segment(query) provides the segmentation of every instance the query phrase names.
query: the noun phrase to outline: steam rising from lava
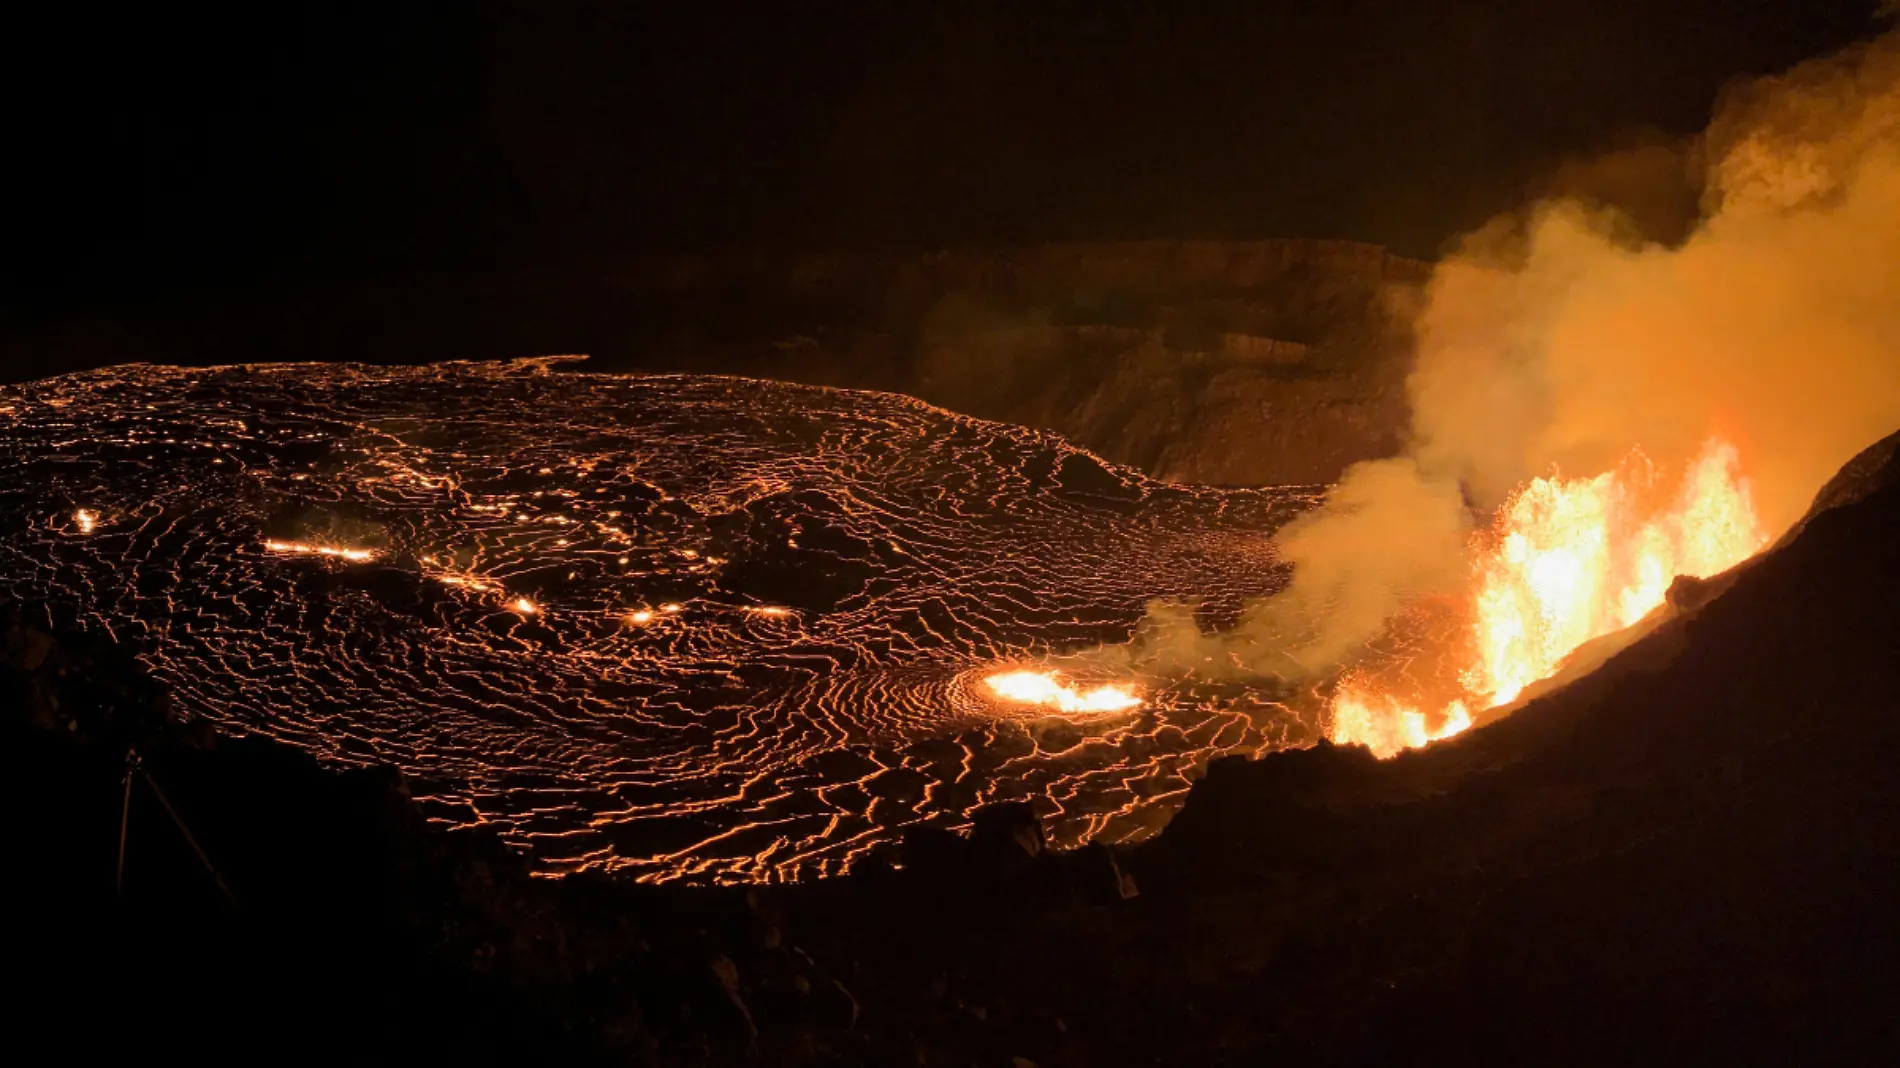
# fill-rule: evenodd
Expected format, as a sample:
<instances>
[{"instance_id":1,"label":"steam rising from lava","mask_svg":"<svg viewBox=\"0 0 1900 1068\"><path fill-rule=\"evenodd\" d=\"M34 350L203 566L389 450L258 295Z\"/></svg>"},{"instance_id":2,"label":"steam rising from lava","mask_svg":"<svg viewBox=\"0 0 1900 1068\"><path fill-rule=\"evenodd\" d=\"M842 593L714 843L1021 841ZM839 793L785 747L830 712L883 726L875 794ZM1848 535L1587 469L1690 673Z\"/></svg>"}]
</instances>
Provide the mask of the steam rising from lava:
<instances>
[{"instance_id":1,"label":"steam rising from lava","mask_svg":"<svg viewBox=\"0 0 1900 1068\"><path fill-rule=\"evenodd\" d=\"M1420 359L1412 383L1415 454L1432 475L1461 479L1482 506L1495 506L1515 487L1553 467L1576 474L1606 471L1637 444L1665 468L1686 465L1712 434L1731 438L1744 455L1767 526L1783 530L1805 509L1817 487L1860 448L1891 430L1900 410L1900 304L1900 124L1900 35L1733 92L1702 143L1708 159L1705 220L1678 249L1630 243L1616 217L1574 202L1547 203L1477 234L1435 278L1419 325Z\"/></svg>"},{"instance_id":2,"label":"steam rising from lava","mask_svg":"<svg viewBox=\"0 0 1900 1068\"><path fill-rule=\"evenodd\" d=\"M1287 590L1251 608L1238 630L1213 639L1183 629L1180 613L1152 612L1145 644L1158 661L1321 679L1351 664L1376 665L1367 643L1394 645L1394 631L1430 631L1400 666L1404 681L1350 677L1334 700L1335 736L1388 751L1444 734L1443 724L1416 718L1418 701L1433 701L1458 721L1467 702L1505 703L1577 646L1654 608L1673 576L1707 574L1743 560L1797 519L1826 478L1900 421L1900 33L1882 40L1731 91L1695 150L1707 162L1703 219L1677 247L1642 241L1614 210L1574 200L1546 201L1484 227L1436 272L1417 320L1418 356L1409 386L1414 418L1406 455L1350 468L1321 509L1284 529L1276 542L1296 574ZM1575 543L1544 559L1542 581L1589 591L1580 608L1554 592L1509 617L1547 633L1515 636L1521 663L1498 663L1498 624L1513 552L1523 581L1538 539L1567 522ZM1496 512L1503 528L1470 535L1471 516ZM1595 578L1548 573L1595 559ZM1422 613L1438 625L1395 622ZM1595 509L1587 523L1562 509ZM1640 486L1665 488L1642 500Z\"/></svg>"}]
</instances>

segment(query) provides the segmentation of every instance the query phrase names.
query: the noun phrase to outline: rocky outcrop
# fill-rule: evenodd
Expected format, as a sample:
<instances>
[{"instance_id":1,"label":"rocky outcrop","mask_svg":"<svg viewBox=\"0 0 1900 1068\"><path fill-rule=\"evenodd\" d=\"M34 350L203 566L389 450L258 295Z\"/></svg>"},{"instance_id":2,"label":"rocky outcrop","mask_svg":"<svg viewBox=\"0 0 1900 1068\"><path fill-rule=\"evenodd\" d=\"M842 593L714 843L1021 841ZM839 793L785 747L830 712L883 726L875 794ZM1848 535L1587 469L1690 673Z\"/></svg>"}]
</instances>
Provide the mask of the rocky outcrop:
<instances>
[{"instance_id":1,"label":"rocky outcrop","mask_svg":"<svg viewBox=\"0 0 1900 1068\"><path fill-rule=\"evenodd\" d=\"M1337 241L1095 243L980 252L948 252L906 261L827 260L707 265L665 279L682 298L710 289L757 308L743 293L770 293L782 319L806 318L802 332L764 344L720 346L697 337L674 357L684 367L711 351L744 373L837 385L893 389L969 414L1053 430L1107 457L1170 480L1217 484L1294 484L1332 481L1351 462L1394 453L1404 425L1409 316L1429 275L1429 265L1392 256L1380 248Z\"/></svg>"}]
</instances>

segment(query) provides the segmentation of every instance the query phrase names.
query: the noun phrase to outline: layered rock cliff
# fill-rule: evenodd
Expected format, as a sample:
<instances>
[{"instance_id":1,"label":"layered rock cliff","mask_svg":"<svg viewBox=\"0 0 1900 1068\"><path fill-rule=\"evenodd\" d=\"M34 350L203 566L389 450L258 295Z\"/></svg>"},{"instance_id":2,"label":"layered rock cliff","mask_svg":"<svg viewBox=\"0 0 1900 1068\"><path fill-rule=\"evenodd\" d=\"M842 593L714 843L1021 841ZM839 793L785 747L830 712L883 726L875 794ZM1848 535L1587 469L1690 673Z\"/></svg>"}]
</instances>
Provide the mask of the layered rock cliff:
<instances>
[{"instance_id":1,"label":"layered rock cliff","mask_svg":"<svg viewBox=\"0 0 1900 1068\"><path fill-rule=\"evenodd\" d=\"M653 287L733 330L736 319L793 330L765 341L693 333L668 336L660 357L672 366L704 366L708 358L739 372L828 384L900 390L961 412L1055 431L1118 462L1170 480L1219 484L1281 484L1331 481L1351 462L1393 453L1403 426L1409 319L1431 267L1363 244L1312 241L1088 243L945 253L900 260L838 258L675 263ZM707 301L728 300L723 318Z\"/></svg>"}]
</instances>

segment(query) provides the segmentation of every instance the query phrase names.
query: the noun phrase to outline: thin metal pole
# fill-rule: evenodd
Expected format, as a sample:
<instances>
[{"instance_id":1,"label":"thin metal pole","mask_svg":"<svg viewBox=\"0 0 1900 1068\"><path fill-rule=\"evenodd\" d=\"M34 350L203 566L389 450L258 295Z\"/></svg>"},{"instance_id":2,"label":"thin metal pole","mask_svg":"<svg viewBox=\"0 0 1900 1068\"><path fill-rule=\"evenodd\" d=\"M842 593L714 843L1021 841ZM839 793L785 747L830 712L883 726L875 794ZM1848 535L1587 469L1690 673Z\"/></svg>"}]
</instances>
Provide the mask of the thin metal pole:
<instances>
[{"instance_id":1,"label":"thin metal pole","mask_svg":"<svg viewBox=\"0 0 1900 1068\"><path fill-rule=\"evenodd\" d=\"M237 904L237 900L220 875L208 856L200 846L150 774L141 770L142 776L206 869L227 901L235 908Z\"/></svg>"},{"instance_id":2,"label":"thin metal pole","mask_svg":"<svg viewBox=\"0 0 1900 1068\"><path fill-rule=\"evenodd\" d=\"M129 820L129 806L132 789L134 772L137 768L138 760L135 750L128 749L124 779L120 834L119 838L115 884L115 895L122 896L124 867Z\"/></svg>"}]
</instances>

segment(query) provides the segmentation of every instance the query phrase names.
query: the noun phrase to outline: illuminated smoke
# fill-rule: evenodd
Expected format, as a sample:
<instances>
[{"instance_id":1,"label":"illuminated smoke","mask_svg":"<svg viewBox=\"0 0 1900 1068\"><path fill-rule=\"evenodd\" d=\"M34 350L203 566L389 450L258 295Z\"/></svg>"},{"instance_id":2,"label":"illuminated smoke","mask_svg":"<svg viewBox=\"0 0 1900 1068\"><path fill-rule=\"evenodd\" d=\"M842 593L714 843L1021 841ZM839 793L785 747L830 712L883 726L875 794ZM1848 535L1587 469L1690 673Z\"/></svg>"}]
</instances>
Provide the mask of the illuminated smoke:
<instances>
[{"instance_id":1,"label":"illuminated smoke","mask_svg":"<svg viewBox=\"0 0 1900 1068\"><path fill-rule=\"evenodd\" d=\"M1617 612L1557 637L1533 660L1541 671L1580 640L1622 624L1660 598L1673 574L1702 574L1744 557L1796 521L1825 480L1858 451L1900 424L1900 92L1900 34L1726 92L1711 127L1685 157L1705 158L1702 219L1672 246L1641 239L1627 215L1580 199L1547 199L1482 228L1436 271L1416 318L1417 362L1408 384L1413 420L1405 455L1350 468L1318 511L1283 530L1275 544L1296 574L1286 591L1251 608L1233 631L1203 636L1178 608L1151 612L1140 652L1157 665L1320 679L1356 662L1407 608L1469 603L1499 579L1485 572L1509 546L1473 544L1465 531L1525 502L1521 488L1543 484L1545 497L1609 500L1629 485L1597 483L1639 451L1659 485L1690 493L1717 449L1721 484L1708 497L1741 518L1707 511L1684 518L1665 501L1597 513L1605 528L1669 552L1644 575L1604 578L1594 587ZM1436 736L1443 727L1403 720L1408 705L1347 680L1334 709L1335 723L1357 721L1382 750ZM1528 681L1503 675L1477 683L1476 696L1505 701ZM1641 545L1606 546L1598 561L1610 576ZM1720 551L1699 552L1689 521L1720 541Z\"/></svg>"},{"instance_id":2,"label":"illuminated smoke","mask_svg":"<svg viewBox=\"0 0 1900 1068\"><path fill-rule=\"evenodd\" d=\"M1414 452L1428 478L1460 480L1481 506L1497 506L1514 487L1555 468L1577 476L1609 470L1635 445L1664 467L1686 466L1712 434L1732 440L1745 458L1765 525L1785 530L1839 465L1900 422L1900 302L1900 64L1900 36L1732 91L1703 141L1709 167L1703 223L1677 248L1630 242L1615 216L1576 202L1539 203L1520 219L1486 228L1435 275L1419 325L1419 362L1412 379Z\"/></svg>"},{"instance_id":3,"label":"illuminated smoke","mask_svg":"<svg viewBox=\"0 0 1900 1068\"><path fill-rule=\"evenodd\" d=\"M1558 616L1540 602L1534 611L1503 612L1510 639L1480 633L1479 694L1505 702L1584 641L1632 620L1657 603L1673 574L1705 574L1734 563L1797 519L1820 486L1847 459L1900 424L1900 241L1900 39L1882 41L1730 92L1700 147L1708 167L1702 221L1674 248L1632 239L1627 219L1576 200L1545 202L1484 229L1435 274L1418 324L1419 361L1410 382L1416 483L1386 499L1427 505L1391 527L1388 545L1446 526L1452 487L1484 510L1510 502L1508 523L1539 501L1515 488L1549 486L1544 504L1596 507L1622 484L1611 474L1633 449L1684 486L1673 529L1627 531L1590 563L1592 591L1617 618L1564 617L1575 633L1526 634L1525 627ZM1671 551L1615 594L1600 576L1615 555L1654 545ZM1506 544L1479 570L1482 625L1512 591L1494 569L1516 547ZM1390 550L1345 542L1318 547L1321 558ZM1443 570L1422 561L1406 575L1424 587ZM1545 645L1509 663L1495 651ZM1363 469L1348 474L1347 488L1365 484ZM1592 529L1614 530L1610 516L1599 514ZM1579 566L1569 545L1559 563ZM1362 632L1359 620L1335 624Z\"/></svg>"}]
</instances>

